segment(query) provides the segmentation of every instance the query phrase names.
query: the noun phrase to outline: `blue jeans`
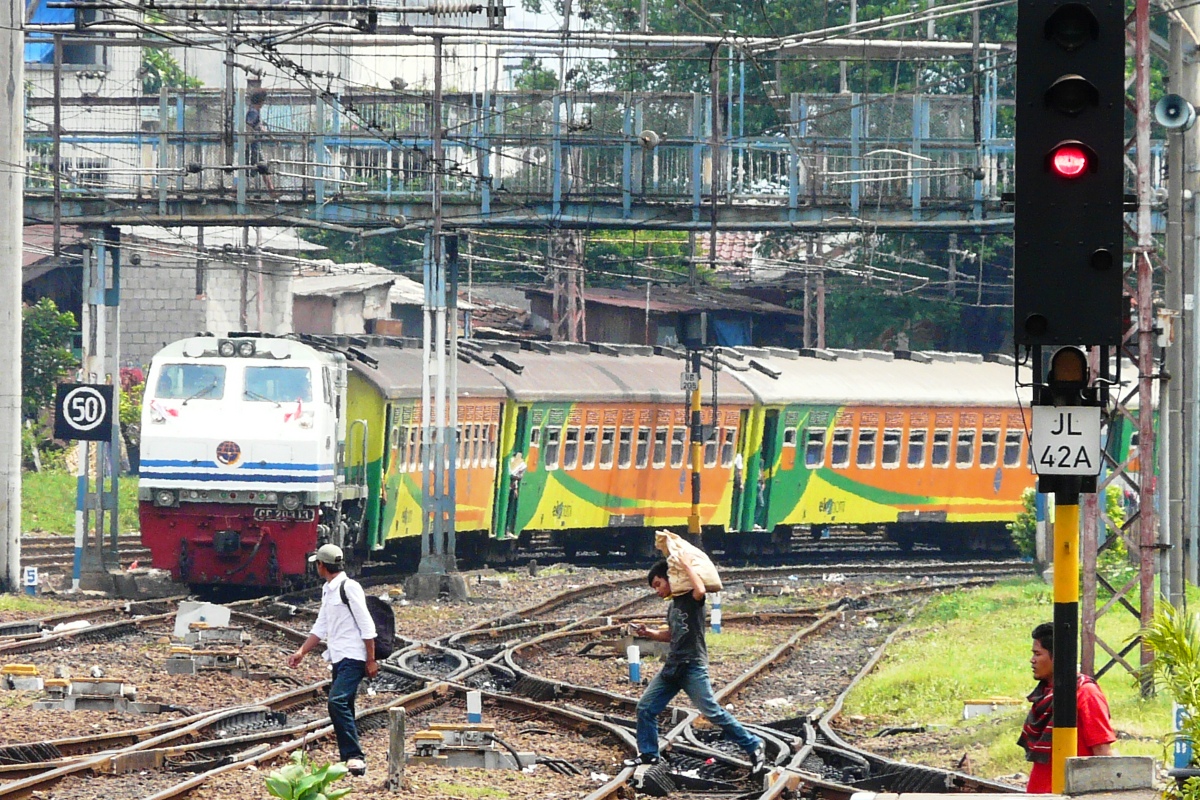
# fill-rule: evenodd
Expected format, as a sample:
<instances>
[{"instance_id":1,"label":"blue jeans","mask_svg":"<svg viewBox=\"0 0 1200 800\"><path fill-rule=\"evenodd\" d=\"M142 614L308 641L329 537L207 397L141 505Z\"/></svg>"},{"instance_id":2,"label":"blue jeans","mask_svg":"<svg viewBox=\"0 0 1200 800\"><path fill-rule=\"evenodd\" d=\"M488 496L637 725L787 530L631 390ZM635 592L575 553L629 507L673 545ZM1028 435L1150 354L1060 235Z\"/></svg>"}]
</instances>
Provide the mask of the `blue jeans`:
<instances>
[{"instance_id":1,"label":"blue jeans","mask_svg":"<svg viewBox=\"0 0 1200 800\"><path fill-rule=\"evenodd\" d=\"M328 713L336 734L341 761L357 758L362 759L364 755L359 743L355 719L355 701L359 685L365 675L365 662L360 660L345 658L332 665L332 680L329 691L328 706Z\"/></svg>"},{"instance_id":2,"label":"blue jeans","mask_svg":"<svg viewBox=\"0 0 1200 800\"><path fill-rule=\"evenodd\" d=\"M751 757L762 742L759 738L751 734L726 710L716 701L709 677L707 664L696 663L666 664L650 683L637 706L637 741L640 754L658 755L658 716L678 692L683 691L703 716L718 727Z\"/></svg>"}]
</instances>

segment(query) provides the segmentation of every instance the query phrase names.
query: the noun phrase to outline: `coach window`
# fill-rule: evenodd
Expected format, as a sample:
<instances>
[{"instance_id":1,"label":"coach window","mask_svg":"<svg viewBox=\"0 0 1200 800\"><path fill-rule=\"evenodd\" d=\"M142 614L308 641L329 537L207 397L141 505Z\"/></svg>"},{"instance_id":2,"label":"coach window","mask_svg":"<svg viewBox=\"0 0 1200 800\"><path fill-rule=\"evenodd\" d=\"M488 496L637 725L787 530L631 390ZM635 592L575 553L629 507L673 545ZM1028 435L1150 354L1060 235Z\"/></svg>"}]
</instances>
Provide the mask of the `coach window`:
<instances>
[{"instance_id":1,"label":"coach window","mask_svg":"<svg viewBox=\"0 0 1200 800\"><path fill-rule=\"evenodd\" d=\"M497 424L492 424L487 426L485 442L486 446L487 457L486 461L489 466L494 466L497 462Z\"/></svg>"},{"instance_id":2,"label":"coach window","mask_svg":"<svg viewBox=\"0 0 1200 800\"><path fill-rule=\"evenodd\" d=\"M409 471L417 471L420 467L420 462L418 457L420 428L414 424L408 431L408 453L406 461Z\"/></svg>"},{"instance_id":3,"label":"coach window","mask_svg":"<svg viewBox=\"0 0 1200 800\"><path fill-rule=\"evenodd\" d=\"M721 466L727 468L733 465L737 430L734 428L727 428L723 430L721 448Z\"/></svg>"},{"instance_id":4,"label":"coach window","mask_svg":"<svg viewBox=\"0 0 1200 800\"><path fill-rule=\"evenodd\" d=\"M927 431L923 429L914 429L909 431L907 457L906 462L908 467L913 468L919 468L924 466L926 456L927 436Z\"/></svg>"},{"instance_id":5,"label":"coach window","mask_svg":"<svg viewBox=\"0 0 1200 800\"><path fill-rule=\"evenodd\" d=\"M950 454L951 430L947 429L939 429L934 431L931 462L933 467L948 467L950 459Z\"/></svg>"},{"instance_id":6,"label":"coach window","mask_svg":"<svg viewBox=\"0 0 1200 800\"><path fill-rule=\"evenodd\" d=\"M1019 430L1008 430L1005 435L1004 460L1004 466L1008 468L1014 468L1020 466L1022 444L1024 436L1023 432Z\"/></svg>"},{"instance_id":7,"label":"coach window","mask_svg":"<svg viewBox=\"0 0 1200 800\"><path fill-rule=\"evenodd\" d=\"M530 436L530 447L538 447L540 444L541 427L536 427L532 429Z\"/></svg>"},{"instance_id":8,"label":"coach window","mask_svg":"<svg viewBox=\"0 0 1200 800\"><path fill-rule=\"evenodd\" d=\"M543 462L546 470L556 470L559 466L559 453L560 447L561 429L554 427L548 427L545 431L545 441L543 458Z\"/></svg>"},{"instance_id":9,"label":"coach window","mask_svg":"<svg viewBox=\"0 0 1200 800\"><path fill-rule=\"evenodd\" d=\"M709 434L704 443L704 467L715 467L718 459L718 431L715 427Z\"/></svg>"},{"instance_id":10,"label":"coach window","mask_svg":"<svg viewBox=\"0 0 1200 800\"><path fill-rule=\"evenodd\" d=\"M876 456L877 431L873 429L859 429L858 442L856 457L856 466L863 467L869 468L874 467Z\"/></svg>"},{"instance_id":11,"label":"coach window","mask_svg":"<svg viewBox=\"0 0 1200 800\"><path fill-rule=\"evenodd\" d=\"M833 434L831 452L831 466L835 468L843 468L848 466L850 457L850 445L852 430L847 428L840 428L834 430Z\"/></svg>"},{"instance_id":12,"label":"coach window","mask_svg":"<svg viewBox=\"0 0 1200 800\"><path fill-rule=\"evenodd\" d=\"M686 430L684 427L674 427L672 431L670 464L672 468L678 468L683 465L685 448Z\"/></svg>"},{"instance_id":13,"label":"coach window","mask_svg":"<svg viewBox=\"0 0 1200 800\"><path fill-rule=\"evenodd\" d=\"M623 469L629 467L632 462L632 446L633 432L631 427L622 427L619 433L618 456L618 467Z\"/></svg>"},{"instance_id":14,"label":"coach window","mask_svg":"<svg viewBox=\"0 0 1200 800\"><path fill-rule=\"evenodd\" d=\"M564 469L574 469L578 463L579 449L579 438L580 430L577 426L567 427L564 444L563 463Z\"/></svg>"},{"instance_id":15,"label":"coach window","mask_svg":"<svg viewBox=\"0 0 1200 800\"><path fill-rule=\"evenodd\" d=\"M826 430L822 428L808 428L805 452L805 465L809 468L817 468L823 466L825 458Z\"/></svg>"},{"instance_id":16,"label":"coach window","mask_svg":"<svg viewBox=\"0 0 1200 800\"><path fill-rule=\"evenodd\" d=\"M400 438L400 428L397 424L392 427L390 442L390 447L394 450L398 445Z\"/></svg>"},{"instance_id":17,"label":"coach window","mask_svg":"<svg viewBox=\"0 0 1200 800\"><path fill-rule=\"evenodd\" d=\"M793 427L784 428L783 437L783 446L788 447L795 447L797 439L797 429Z\"/></svg>"},{"instance_id":18,"label":"coach window","mask_svg":"<svg viewBox=\"0 0 1200 800\"><path fill-rule=\"evenodd\" d=\"M900 463L902 431L899 429L885 429L883 435L882 458L882 466L886 468L897 468Z\"/></svg>"},{"instance_id":19,"label":"coach window","mask_svg":"<svg viewBox=\"0 0 1200 800\"><path fill-rule=\"evenodd\" d=\"M975 460L975 430L960 430L958 434L956 452L956 467L969 467L973 465Z\"/></svg>"},{"instance_id":20,"label":"coach window","mask_svg":"<svg viewBox=\"0 0 1200 800\"><path fill-rule=\"evenodd\" d=\"M643 427L638 427L637 437L636 465L638 469L643 469L647 466L649 454L650 429Z\"/></svg>"},{"instance_id":21,"label":"coach window","mask_svg":"<svg viewBox=\"0 0 1200 800\"><path fill-rule=\"evenodd\" d=\"M602 432L599 462L601 468L611 468L613 461L613 456L615 437L615 429L610 427L605 427Z\"/></svg>"},{"instance_id":22,"label":"coach window","mask_svg":"<svg viewBox=\"0 0 1200 800\"><path fill-rule=\"evenodd\" d=\"M397 426L393 431L393 448L396 452L395 461L397 471L406 471L407 465L408 428Z\"/></svg>"},{"instance_id":23,"label":"coach window","mask_svg":"<svg viewBox=\"0 0 1200 800\"><path fill-rule=\"evenodd\" d=\"M667 442L668 430L664 427L655 429L652 462L654 468L661 468L666 465L667 453Z\"/></svg>"},{"instance_id":24,"label":"coach window","mask_svg":"<svg viewBox=\"0 0 1200 800\"><path fill-rule=\"evenodd\" d=\"M597 442L598 428L594 426L589 426L584 430L583 449L583 458L582 469L591 469L595 466L597 451Z\"/></svg>"},{"instance_id":25,"label":"coach window","mask_svg":"<svg viewBox=\"0 0 1200 800\"><path fill-rule=\"evenodd\" d=\"M995 467L998 457L999 435L999 430L985 430L981 432L980 457L980 467Z\"/></svg>"},{"instance_id":26,"label":"coach window","mask_svg":"<svg viewBox=\"0 0 1200 800\"><path fill-rule=\"evenodd\" d=\"M469 466L469 453L467 450L468 444L464 439L464 426L460 425L456 428L454 446L454 467L457 469ZM466 433L469 435L471 425L466 425Z\"/></svg>"}]
</instances>

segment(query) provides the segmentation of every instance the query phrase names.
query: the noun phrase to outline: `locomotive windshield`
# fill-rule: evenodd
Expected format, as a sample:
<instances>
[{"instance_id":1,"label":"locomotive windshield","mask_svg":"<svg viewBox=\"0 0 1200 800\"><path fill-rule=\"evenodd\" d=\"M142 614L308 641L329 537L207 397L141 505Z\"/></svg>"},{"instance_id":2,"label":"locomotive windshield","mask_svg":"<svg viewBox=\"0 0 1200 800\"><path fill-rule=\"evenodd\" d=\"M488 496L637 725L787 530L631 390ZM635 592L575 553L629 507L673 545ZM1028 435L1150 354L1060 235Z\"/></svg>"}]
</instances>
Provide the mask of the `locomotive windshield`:
<instances>
[{"instance_id":1,"label":"locomotive windshield","mask_svg":"<svg viewBox=\"0 0 1200 800\"><path fill-rule=\"evenodd\" d=\"M167 364L161 369L155 391L155 397L162 399L222 399L225 376L225 367L220 365L200 364Z\"/></svg>"},{"instance_id":2,"label":"locomotive windshield","mask_svg":"<svg viewBox=\"0 0 1200 800\"><path fill-rule=\"evenodd\" d=\"M303 367L250 367L246 369L244 399L250 401L283 403L300 401L307 402L312 400L310 369Z\"/></svg>"}]
</instances>

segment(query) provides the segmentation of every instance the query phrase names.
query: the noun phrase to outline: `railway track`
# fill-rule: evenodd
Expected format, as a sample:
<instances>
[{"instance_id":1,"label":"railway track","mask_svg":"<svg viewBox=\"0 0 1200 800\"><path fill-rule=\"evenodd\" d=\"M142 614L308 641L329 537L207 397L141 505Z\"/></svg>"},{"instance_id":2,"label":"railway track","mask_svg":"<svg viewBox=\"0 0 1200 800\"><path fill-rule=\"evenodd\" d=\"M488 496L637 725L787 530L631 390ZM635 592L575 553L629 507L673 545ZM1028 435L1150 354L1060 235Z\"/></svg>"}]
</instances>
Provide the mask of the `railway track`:
<instances>
[{"instance_id":1,"label":"railway track","mask_svg":"<svg viewBox=\"0 0 1200 800\"><path fill-rule=\"evenodd\" d=\"M647 794L674 784L676 797L769 799L803 792L815 798L849 800L864 772L878 781L870 785L1000 791L1006 788L943 771L895 764L851 748L828 726L853 682L838 694L812 703L832 707L825 715L809 711L781 721L751 715L745 720L768 742L774 768L765 780L751 776L742 756L695 722L695 712L680 704L667 711L662 729L671 745L663 770L648 778L618 764L637 752L633 737L635 697L594 686L576 685L530 671L522 664L526 654L555 647L568 648L620 634L627 620L661 615L661 606L651 606L643 577L576 586L514 612L507 612L427 641L406 640L385 664L359 717L371 752L386 751L386 721L389 708L404 707L414 725L464 715L466 690L482 690L487 717L509 727L507 736L537 737L543 729L559 739L588 743L575 759L547 756L545 763L576 783L580 796L597 799L627 795L632 780ZM329 749L332 732L321 703L326 682L320 680L246 705L234 705L134 729L0 747L0 798L30 797L53 786L78 785L85 775L96 775L113 788L95 797L136 797L153 800L211 793L216 782L262 781L246 767L272 764L303 746ZM726 626L769 630L775 644L722 684L719 700L738 703L778 675L790 682L787 670L805 648L841 623L883 618L928 592L997 580L1026 568L1019 561L919 564L844 565L837 580L862 580L866 574L893 576L897 584L882 589L850 590L832 601L787 609L725 615ZM152 606L137 607L138 618L106 620L127 606L86 611L102 621L89 631L71 631L28 639L0 639L0 657L70 647L72 643L126 637L161 624L171 613ZM288 624L288 604L262 599L233 603L233 622L296 642L306 635ZM830 567L734 569L725 572L728 593L744 582L830 579ZM891 631L858 673L856 682L878 659L900 623L888 623L872 641ZM601 786L580 784L572 771L607 776ZM123 794L123 776L141 775L135 794Z\"/></svg>"},{"instance_id":2,"label":"railway track","mask_svg":"<svg viewBox=\"0 0 1200 800\"><path fill-rule=\"evenodd\" d=\"M36 566L40 569L60 568L69 570L73 566L74 556L74 539L67 536L34 536L24 535L21 542L22 554L21 561L23 566ZM121 565L128 565L136 560L149 566L151 555L150 549L142 546L140 535L136 534L118 536L118 560ZM105 548L107 553L110 541L105 537Z\"/></svg>"}]
</instances>

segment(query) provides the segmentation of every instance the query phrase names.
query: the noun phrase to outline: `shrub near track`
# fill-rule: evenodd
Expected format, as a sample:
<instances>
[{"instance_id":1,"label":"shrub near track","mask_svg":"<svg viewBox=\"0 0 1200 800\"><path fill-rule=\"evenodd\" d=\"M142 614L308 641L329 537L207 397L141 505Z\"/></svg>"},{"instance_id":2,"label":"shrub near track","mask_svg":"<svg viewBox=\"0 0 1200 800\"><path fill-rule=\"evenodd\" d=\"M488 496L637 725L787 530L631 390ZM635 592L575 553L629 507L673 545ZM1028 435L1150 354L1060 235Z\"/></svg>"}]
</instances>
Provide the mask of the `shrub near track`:
<instances>
[{"instance_id":1,"label":"shrub near track","mask_svg":"<svg viewBox=\"0 0 1200 800\"><path fill-rule=\"evenodd\" d=\"M1030 632L1036 623L1053 619L1051 587L1035 579L1021 579L979 589L957 590L933 598L908 625L907 632L895 640L876 669L848 698L842 715L859 746L888 756L936 766L959 767L982 777L1020 779L1029 769L1016 742L1028 705L1024 698L1035 686L1029 672ZM1109 700L1118 740L1114 749L1118 754L1164 756L1164 740L1170 729L1170 701L1164 696L1143 700L1131 675L1116 665L1099 680ZM1111 645L1123 645L1138 629L1137 619L1119 607L1099 620L1098 635ZM1000 696L1022 701L1010 710L962 720L963 704L965 700ZM923 727L926 732L867 739L886 727ZM1108 658L1098 649L1097 660L1101 666Z\"/></svg>"}]
</instances>

